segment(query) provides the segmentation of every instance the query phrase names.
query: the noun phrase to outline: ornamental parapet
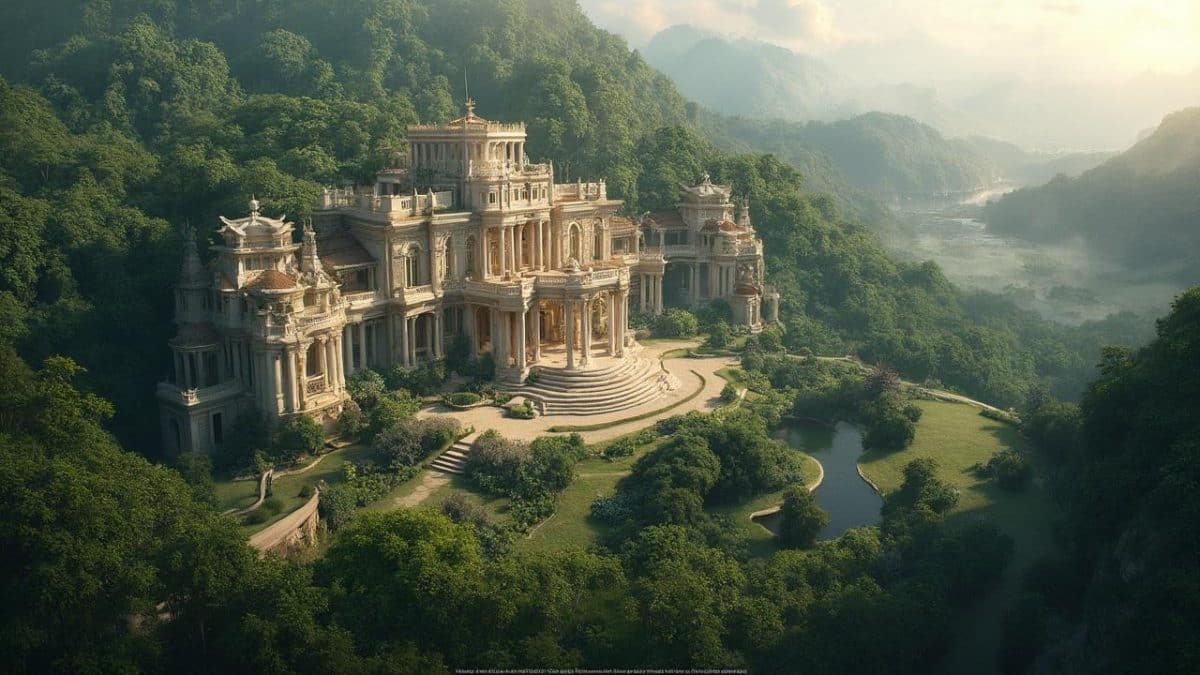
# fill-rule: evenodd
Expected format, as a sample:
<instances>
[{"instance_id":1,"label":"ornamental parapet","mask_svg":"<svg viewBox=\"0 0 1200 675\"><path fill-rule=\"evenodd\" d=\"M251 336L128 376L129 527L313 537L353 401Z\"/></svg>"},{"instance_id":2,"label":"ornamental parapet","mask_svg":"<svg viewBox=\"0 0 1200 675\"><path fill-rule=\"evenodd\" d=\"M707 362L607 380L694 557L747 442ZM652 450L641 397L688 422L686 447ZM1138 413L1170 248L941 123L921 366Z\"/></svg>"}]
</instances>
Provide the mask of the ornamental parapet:
<instances>
[{"instance_id":1,"label":"ornamental parapet","mask_svg":"<svg viewBox=\"0 0 1200 675\"><path fill-rule=\"evenodd\" d=\"M582 182L559 184L554 184L554 201L558 202L607 200L606 182L602 180L598 182Z\"/></svg>"},{"instance_id":2,"label":"ornamental parapet","mask_svg":"<svg viewBox=\"0 0 1200 675\"><path fill-rule=\"evenodd\" d=\"M400 214L413 216L427 213L434 210L453 208L453 193L449 191L412 195L374 195L360 194L348 189L325 189L320 198L318 208L323 209L349 208L373 213Z\"/></svg>"},{"instance_id":3,"label":"ornamental parapet","mask_svg":"<svg viewBox=\"0 0 1200 675\"><path fill-rule=\"evenodd\" d=\"M418 286L396 288L393 292L393 297L405 305L412 305L435 300L435 294L431 283Z\"/></svg>"}]
</instances>

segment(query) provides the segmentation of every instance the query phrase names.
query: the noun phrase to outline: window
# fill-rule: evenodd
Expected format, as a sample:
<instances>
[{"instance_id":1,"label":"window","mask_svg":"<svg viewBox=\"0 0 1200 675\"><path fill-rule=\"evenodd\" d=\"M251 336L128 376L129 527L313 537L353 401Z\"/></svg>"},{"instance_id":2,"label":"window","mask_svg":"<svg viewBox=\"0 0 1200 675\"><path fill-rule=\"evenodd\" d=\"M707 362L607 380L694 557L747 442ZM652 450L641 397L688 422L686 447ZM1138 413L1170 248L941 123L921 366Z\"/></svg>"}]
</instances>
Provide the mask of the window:
<instances>
[{"instance_id":1,"label":"window","mask_svg":"<svg viewBox=\"0 0 1200 675\"><path fill-rule=\"evenodd\" d=\"M405 258L405 273L406 287L414 287L424 284L421 267L421 249L415 244L408 248Z\"/></svg>"},{"instance_id":2,"label":"window","mask_svg":"<svg viewBox=\"0 0 1200 675\"><path fill-rule=\"evenodd\" d=\"M223 438L222 413L214 413L212 416L212 426L213 442L215 445L219 445L223 444Z\"/></svg>"},{"instance_id":3,"label":"window","mask_svg":"<svg viewBox=\"0 0 1200 675\"><path fill-rule=\"evenodd\" d=\"M308 377L314 377L321 373L319 359L319 344L315 342L308 347L306 354L305 375Z\"/></svg>"},{"instance_id":4,"label":"window","mask_svg":"<svg viewBox=\"0 0 1200 675\"><path fill-rule=\"evenodd\" d=\"M466 260L466 267L465 271L467 276L472 276L476 275L475 260L476 241L474 237L470 237L467 239Z\"/></svg>"},{"instance_id":5,"label":"window","mask_svg":"<svg viewBox=\"0 0 1200 675\"><path fill-rule=\"evenodd\" d=\"M497 200L497 193L493 191L488 193L488 204L495 204Z\"/></svg>"}]
</instances>

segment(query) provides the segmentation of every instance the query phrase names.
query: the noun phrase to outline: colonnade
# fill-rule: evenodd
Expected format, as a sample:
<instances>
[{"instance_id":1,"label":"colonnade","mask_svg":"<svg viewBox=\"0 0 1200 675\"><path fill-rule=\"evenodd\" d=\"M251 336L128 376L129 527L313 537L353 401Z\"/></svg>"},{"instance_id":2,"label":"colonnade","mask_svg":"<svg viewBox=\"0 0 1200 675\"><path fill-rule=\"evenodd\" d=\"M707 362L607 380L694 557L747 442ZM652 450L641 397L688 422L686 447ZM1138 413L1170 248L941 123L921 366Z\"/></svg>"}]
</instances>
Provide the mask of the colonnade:
<instances>
[{"instance_id":1,"label":"colonnade","mask_svg":"<svg viewBox=\"0 0 1200 675\"><path fill-rule=\"evenodd\" d=\"M518 170L523 169L525 153L523 139L510 141L493 141L470 143L465 145L460 142L414 142L410 144L410 164L412 169L439 167L468 160L508 161ZM463 147L467 156L463 157Z\"/></svg>"},{"instance_id":2,"label":"colonnade","mask_svg":"<svg viewBox=\"0 0 1200 675\"><path fill-rule=\"evenodd\" d=\"M662 275L654 274L639 274L639 308L644 312L651 312L655 314L661 314L663 310Z\"/></svg>"},{"instance_id":3,"label":"colonnade","mask_svg":"<svg viewBox=\"0 0 1200 675\"><path fill-rule=\"evenodd\" d=\"M505 224L488 229L488 237L482 253L487 276L503 276L509 272L518 272L524 269L547 271L561 266L561 258L548 220L534 220L519 224ZM492 252L491 241L496 241L496 254Z\"/></svg>"}]
</instances>

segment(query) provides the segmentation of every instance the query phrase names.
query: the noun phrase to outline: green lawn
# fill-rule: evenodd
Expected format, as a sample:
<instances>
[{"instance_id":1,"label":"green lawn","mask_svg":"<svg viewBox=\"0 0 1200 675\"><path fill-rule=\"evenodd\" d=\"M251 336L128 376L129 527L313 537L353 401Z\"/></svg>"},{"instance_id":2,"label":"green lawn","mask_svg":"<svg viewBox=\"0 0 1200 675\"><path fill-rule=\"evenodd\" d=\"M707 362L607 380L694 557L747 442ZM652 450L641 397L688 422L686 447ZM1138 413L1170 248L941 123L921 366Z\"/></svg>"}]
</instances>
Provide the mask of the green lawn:
<instances>
[{"instance_id":1,"label":"green lawn","mask_svg":"<svg viewBox=\"0 0 1200 675\"><path fill-rule=\"evenodd\" d=\"M342 466L344 462L361 460L370 454L370 447L363 445L352 445L321 456L317 465L304 473L279 477L273 481L272 494L283 503L279 513L266 522L246 526L246 531L251 533L262 529L302 505L304 501L299 495L303 485L315 486L322 480L330 484L340 482L342 477ZM223 511L232 508L246 508L257 500L258 480L230 481L218 481L215 486L219 502L218 508Z\"/></svg>"},{"instance_id":2,"label":"green lawn","mask_svg":"<svg viewBox=\"0 0 1200 675\"><path fill-rule=\"evenodd\" d=\"M1007 446L1024 451L1024 443L1012 426L980 416L976 408L963 404L921 401L924 413L912 445L906 450L891 454L865 453L859 463L863 471L885 494L901 485L903 465L915 458L932 457L939 461L939 477L960 490L959 503L949 516L951 524L982 519L993 523L1014 539L1014 554L1000 587L957 621L957 639L945 665L946 672L991 672L995 670L994 655L1000 643L1002 613L1018 595L1024 571L1032 561L1052 551L1051 522L1055 514L1054 504L1037 479L1024 493L1007 492L975 476L970 467L979 462L986 462L996 450Z\"/></svg>"},{"instance_id":3,"label":"green lawn","mask_svg":"<svg viewBox=\"0 0 1200 675\"><path fill-rule=\"evenodd\" d=\"M653 449L659 441L637 447L634 455L610 461L599 458L591 458L580 461L576 466L576 478L558 498L553 516L536 527L529 536L521 539L519 545L531 551L552 551L573 548L585 548L599 540L604 533L604 527L588 519L591 504L598 496L608 496L615 493L617 483L629 472L637 458ZM595 451L610 442L594 445Z\"/></svg>"},{"instance_id":4,"label":"green lawn","mask_svg":"<svg viewBox=\"0 0 1200 675\"><path fill-rule=\"evenodd\" d=\"M781 505L785 488L780 490L764 494L741 504L716 507L709 509L710 514L728 517L748 538L750 554L755 557L767 557L777 550L773 542L774 536L764 527L750 519L750 515L754 512ZM816 460L806 454L800 453L805 460L803 476L805 484L809 485L816 480L820 470Z\"/></svg>"}]
</instances>

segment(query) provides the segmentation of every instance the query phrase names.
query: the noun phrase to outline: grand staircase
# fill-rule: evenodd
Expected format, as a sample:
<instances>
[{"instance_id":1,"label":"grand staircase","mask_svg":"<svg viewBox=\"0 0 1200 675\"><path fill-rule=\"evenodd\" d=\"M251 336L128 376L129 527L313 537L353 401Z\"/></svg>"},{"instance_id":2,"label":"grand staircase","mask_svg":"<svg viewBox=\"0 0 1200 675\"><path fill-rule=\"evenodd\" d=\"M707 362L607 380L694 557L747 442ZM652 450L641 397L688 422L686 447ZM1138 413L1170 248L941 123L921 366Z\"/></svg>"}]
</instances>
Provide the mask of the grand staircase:
<instances>
[{"instance_id":1,"label":"grand staircase","mask_svg":"<svg viewBox=\"0 0 1200 675\"><path fill-rule=\"evenodd\" d=\"M446 473L457 474L462 474L466 459L471 451L472 443L463 439L459 439L449 448L431 462L429 467Z\"/></svg>"},{"instance_id":2,"label":"grand staircase","mask_svg":"<svg viewBox=\"0 0 1200 675\"><path fill-rule=\"evenodd\" d=\"M590 415L608 413L636 407L660 397L679 386L675 378L663 370L658 360L632 356L621 359L615 359L602 367L571 369L540 366L535 382L508 388L508 392L525 397L536 403L543 415Z\"/></svg>"}]
</instances>

